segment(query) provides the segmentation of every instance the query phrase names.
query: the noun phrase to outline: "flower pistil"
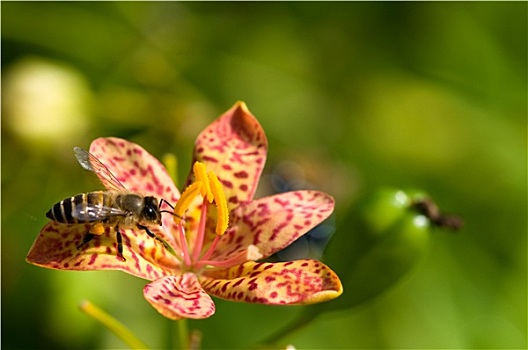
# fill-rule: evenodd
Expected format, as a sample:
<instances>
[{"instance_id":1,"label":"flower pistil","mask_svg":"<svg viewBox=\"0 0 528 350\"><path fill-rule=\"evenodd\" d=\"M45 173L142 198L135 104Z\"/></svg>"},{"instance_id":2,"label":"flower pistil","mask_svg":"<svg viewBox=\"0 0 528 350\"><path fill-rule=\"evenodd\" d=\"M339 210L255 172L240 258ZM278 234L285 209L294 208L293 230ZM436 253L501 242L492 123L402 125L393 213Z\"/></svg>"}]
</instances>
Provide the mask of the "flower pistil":
<instances>
[{"instance_id":1,"label":"flower pistil","mask_svg":"<svg viewBox=\"0 0 528 350\"><path fill-rule=\"evenodd\" d=\"M224 265L220 262L208 260L211 256L216 248L220 237L226 232L229 222L229 212L226 197L221 183L216 174L212 171L207 172L206 166L200 162L195 162L193 166L194 182L189 185L182 194L174 209L174 220L178 227L182 249L181 248L183 262L187 270L191 270L196 272L203 267L209 265L215 266ZM193 204L199 195L202 199L202 203L197 206L200 212L198 225L193 247L192 252L190 252L185 231L185 223L183 219L186 213ZM206 223L207 213L209 206L208 204L214 204L216 208L216 218L215 237L206 251L201 255L206 238Z\"/></svg>"}]
</instances>

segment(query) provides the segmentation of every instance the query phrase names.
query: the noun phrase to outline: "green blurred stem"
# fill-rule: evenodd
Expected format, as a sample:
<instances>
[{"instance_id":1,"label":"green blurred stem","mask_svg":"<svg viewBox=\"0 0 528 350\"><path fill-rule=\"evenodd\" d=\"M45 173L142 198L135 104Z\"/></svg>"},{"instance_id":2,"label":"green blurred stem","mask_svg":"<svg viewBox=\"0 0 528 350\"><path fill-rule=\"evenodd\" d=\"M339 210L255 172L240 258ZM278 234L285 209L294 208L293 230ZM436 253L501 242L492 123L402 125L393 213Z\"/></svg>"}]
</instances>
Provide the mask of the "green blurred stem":
<instances>
[{"instance_id":1,"label":"green blurred stem","mask_svg":"<svg viewBox=\"0 0 528 350\"><path fill-rule=\"evenodd\" d=\"M87 300L80 303L80 308L84 313L98 321L102 324L127 344L133 349L148 349L148 346L139 339L127 328L125 326L110 315Z\"/></svg>"},{"instance_id":2,"label":"green blurred stem","mask_svg":"<svg viewBox=\"0 0 528 350\"><path fill-rule=\"evenodd\" d=\"M189 333L187 319L182 319L177 321L176 321L178 329L179 341L181 350L182 349L189 349Z\"/></svg>"}]
</instances>

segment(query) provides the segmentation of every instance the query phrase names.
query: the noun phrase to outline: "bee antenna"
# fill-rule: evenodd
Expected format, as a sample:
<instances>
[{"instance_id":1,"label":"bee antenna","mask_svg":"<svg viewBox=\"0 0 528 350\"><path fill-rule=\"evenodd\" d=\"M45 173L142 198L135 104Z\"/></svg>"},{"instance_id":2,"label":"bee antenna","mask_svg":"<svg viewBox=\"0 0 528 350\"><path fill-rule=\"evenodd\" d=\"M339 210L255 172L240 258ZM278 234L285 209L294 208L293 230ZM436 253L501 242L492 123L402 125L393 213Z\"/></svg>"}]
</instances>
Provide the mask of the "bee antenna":
<instances>
[{"instance_id":1,"label":"bee antenna","mask_svg":"<svg viewBox=\"0 0 528 350\"><path fill-rule=\"evenodd\" d=\"M178 215L172 211L165 210L161 210L160 213L168 213L183 220L183 218L179 215Z\"/></svg>"},{"instance_id":2,"label":"bee antenna","mask_svg":"<svg viewBox=\"0 0 528 350\"><path fill-rule=\"evenodd\" d=\"M183 217L180 216L175 213L174 212L174 206L166 200L162 198L161 198L159 207L161 208L162 204L165 203L170 207L173 211L165 210L160 210L160 213L168 213L174 216L179 218L179 219L183 220Z\"/></svg>"},{"instance_id":3,"label":"bee antenna","mask_svg":"<svg viewBox=\"0 0 528 350\"><path fill-rule=\"evenodd\" d=\"M161 198L159 206L161 209L162 204L165 203L171 208L174 210L174 206L166 200L162 198Z\"/></svg>"}]
</instances>

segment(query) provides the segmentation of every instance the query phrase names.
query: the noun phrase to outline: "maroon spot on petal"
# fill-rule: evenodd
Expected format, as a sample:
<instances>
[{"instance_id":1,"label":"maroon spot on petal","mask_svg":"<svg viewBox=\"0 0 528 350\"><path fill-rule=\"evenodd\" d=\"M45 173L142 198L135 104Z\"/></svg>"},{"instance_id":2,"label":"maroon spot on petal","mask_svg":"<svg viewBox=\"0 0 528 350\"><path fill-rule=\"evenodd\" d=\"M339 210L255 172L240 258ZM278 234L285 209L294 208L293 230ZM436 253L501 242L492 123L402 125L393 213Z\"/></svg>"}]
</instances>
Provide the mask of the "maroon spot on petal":
<instances>
[{"instance_id":1,"label":"maroon spot on petal","mask_svg":"<svg viewBox=\"0 0 528 350\"><path fill-rule=\"evenodd\" d=\"M248 178L249 176L249 174L245 171L238 171L240 172L236 172L233 174L236 178L243 179Z\"/></svg>"},{"instance_id":2,"label":"maroon spot on petal","mask_svg":"<svg viewBox=\"0 0 528 350\"><path fill-rule=\"evenodd\" d=\"M227 164L223 164L222 167L223 169L228 171L232 170L232 169L231 165Z\"/></svg>"},{"instance_id":3,"label":"maroon spot on petal","mask_svg":"<svg viewBox=\"0 0 528 350\"><path fill-rule=\"evenodd\" d=\"M282 206L285 206L289 204L289 201L287 200L281 200L280 198L276 197L275 199L274 197L274 202Z\"/></svg>"},{"instance_id":4,"label":"maroon spot on petal","mask_svg":"<svg viewBox=\"0 0 528 350\"><path fill-rule=\"evenodd\" d=\"M233 185L231 181L225 180L220 180L221 183L226 187L230 189L234 188L233 187Z\"/></svg>"},{"instance_id":5,"label":"maroon spot on petal","mask_svg":"<svg viewBox=\"0 0 528 350\"><path fill-rule=\"evenodd\" d=\"M246 191L248 190L248 185L244 184L240 185L239 188L240 190L245 192Z\"/></svg>"},{"instance_id":6,"label":"maroon spot on petal","mask_svg":"<svg viewBox=\"0 0 528 350\"><path fill-rule=\"evenodd\" d=\"M93 265L95 263L97 256L97 254L92 254L90 257L90 259L88 263L88 265Z\"/></svg>"},{"instance_id":7,"label":"maroon spot on petal","mask_svg":"<svg viewBox=\"0 0 528 350\"><path fill-rule=\"evenodd\" d=\"M117 156L113 156L111 159L115 162L122 162L126 160L124 157ZM116 163L112 163L113 166Z\"/></svg>"},{"instance_id":8,"label":"maroon spot on petal","mask_svg":"<svg viewBox=\"0 0 528 350\"><path fill-rule=\"evenodd\" d=\"M272 241L277 238L277 237L281 230L288 226L288 222L283 222L273 229L273 232L269 239L271 241Z\"/></svg>"},{"instance_id":9,"label":"maroon spot on petal","mask_svg":"<svg viewBox=\"0 0 528 350\"><path fill-rule=\"evenodd\" d=\"M204 155L203 158L204 161L208 161L213 163L217 163L219 161L214 157L206 155Z\"/></svg>"},{"instance_id":10,"label":"maroon spot on petal","mask_svg":"<svg viewBox=\"0 0 528 350\"><path fill-rule=\"evenodd\" d=\"M228 282L226 283L222 286L221 291L224 292L226 291L228 287L231 282Z\"/></svg>"},{"instance_id":11,"label":"maroon spot on petal","mask_svg":"<svg viewBox=\"0 0 528 350\"><path fill-rule=\"evenodd\" d=\"M259 275L261 272L262 271L256 271L252 273L251 273L249 277L250 278L252 278Z\"/></svg>"},{"instance_id":12,"label":"maroon spot on petal","mask_svg":"<svg viewBox=\"0 0 528 350\"><path fill-rule=\"evenodd\" d=\"M270 294L270 298L276 298L278 295L279 294L275 291Z\"/></svg>"},{"instance_id":13,"label":"maroon spot on petal","mask_svg":"<svg viewBox=\"0 0 528 350\"><path fill-rule=\"evenodd\" d=\"M265 282L270 283L275 280L277 279L273 276L266 276L265 278Z\"/></svg>"},{"instance_id":14,"label":"maroon spot on petal","mask_svg":"<svg viewBox=\"0 0 528 350\"><path fill-rule=\"evenodd\" d=\"M240 279L236 282L234 283L232 287L236 287L240 285L244 280L245 279L240 278L242 279Z\"/></svg>"},{"instance_id":15,"label":"maroon spot on petal","mask_svg":"<svg viewBox=\"0 0 528 350\"><path fill-rule=\"evenodd\" d=\"M257 288L258 287L258 283L256 283L256 278L254 278L248 282L249 286L248 285L248 290L252 291L253 290Z\"/></svg>"}]
</instances>

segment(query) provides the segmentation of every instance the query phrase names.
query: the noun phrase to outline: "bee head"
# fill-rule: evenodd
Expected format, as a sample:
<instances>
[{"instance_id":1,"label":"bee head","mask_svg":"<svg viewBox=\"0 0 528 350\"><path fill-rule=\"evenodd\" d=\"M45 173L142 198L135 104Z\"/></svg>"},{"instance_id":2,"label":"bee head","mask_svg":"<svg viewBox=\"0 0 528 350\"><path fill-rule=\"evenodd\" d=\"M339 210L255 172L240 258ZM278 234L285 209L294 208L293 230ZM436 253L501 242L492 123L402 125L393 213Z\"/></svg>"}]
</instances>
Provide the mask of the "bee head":
<instances>
[{"instance_id":1,"label":"bee head","mask_svg":"<svg viewBox=\"0 0 528 350\"><path fill-rule=\"evenodd\" d=\"M144 204L142 214L144 219L150 222L153 222L159 225L161 225L161 215L157 200L155 197L149 196L144 198Z\"/></svg>"}]
</instances>

